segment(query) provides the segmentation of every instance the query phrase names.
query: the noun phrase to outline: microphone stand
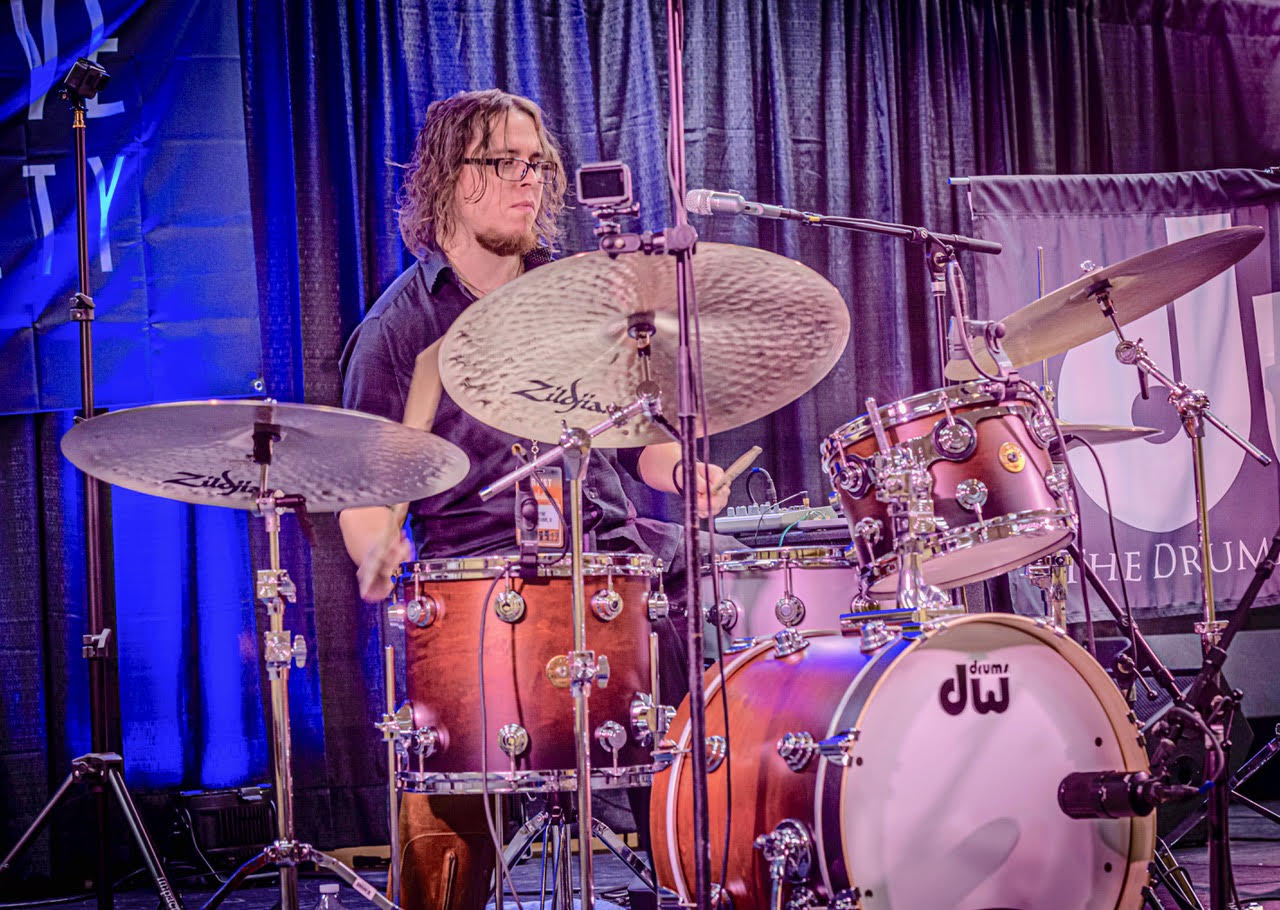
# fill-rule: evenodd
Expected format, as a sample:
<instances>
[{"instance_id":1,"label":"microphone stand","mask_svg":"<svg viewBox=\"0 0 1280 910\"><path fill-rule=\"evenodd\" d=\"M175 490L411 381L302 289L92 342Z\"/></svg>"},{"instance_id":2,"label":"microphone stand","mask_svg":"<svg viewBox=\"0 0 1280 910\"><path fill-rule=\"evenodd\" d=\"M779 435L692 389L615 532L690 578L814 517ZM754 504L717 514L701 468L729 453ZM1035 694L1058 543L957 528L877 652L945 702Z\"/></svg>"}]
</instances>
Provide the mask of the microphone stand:
<instances>
[{"instance_id":1,"label":"microphone stand","mask_svg":"<svg viewBox=\"0 0 1280 910\"><path fill-rule=\"evenodd\" d=\"M94 796L97 838L96 845L95 888L98 910L111 910L114 899L108 865L108 789L116 800L165 910L181 910L183 905L168 880L124 780L120 730L118 671L112 628L114 609L103 591L104 553L111 551L103 531L102 512L109 502L105 489L95 477L83 473L86 565L86 595L89 633L82 635L82 654L88 661L91 752L72 760L70 773L0 864L0 875L11 868L17 857L32 843L74 782L86 782ZM79 323L81 410L77 420L92 420L95 414L92 348L92 326L95 312L90 287L87 217L86 100L95 96L110 78L101 65L82 57L71 68L60 94L72 107L76 175L78 290L71 299L71 319Z\"/></svg>"},{"instance_id":2,"label":"microphone stand","mask_svg":"<svg viewBox=\"0 0 1280 910\"><path fill-rule=\"evenodd\" d=\"M927 267L930 273L930 294L933 300L938 338L939 376L943 377L948 358L948 309L946 301L946 271L948 263L956 260L956 252L966 250L971 252L996 255L1002 252L1002 243L962 235L938 233L924 227L853 217L783 210L785 218L816 226L835 227L859 232L891 236L926 248Z\"/></svg>"}]
</instances>

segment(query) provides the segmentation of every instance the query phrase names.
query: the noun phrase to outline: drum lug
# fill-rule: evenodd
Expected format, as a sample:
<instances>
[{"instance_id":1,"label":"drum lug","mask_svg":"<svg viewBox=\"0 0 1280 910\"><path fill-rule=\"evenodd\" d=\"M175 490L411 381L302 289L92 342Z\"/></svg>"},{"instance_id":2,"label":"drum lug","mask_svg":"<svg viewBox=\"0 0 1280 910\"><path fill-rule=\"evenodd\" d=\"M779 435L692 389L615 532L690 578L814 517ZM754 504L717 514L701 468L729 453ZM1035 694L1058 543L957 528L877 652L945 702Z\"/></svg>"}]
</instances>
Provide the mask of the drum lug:
<instances>
[{"instance_id":1,"label":"drum lug","mask_svg":"<svg viewBox=\"0 0 1280 910\"><path fill-rule=\"evenodd\" d=\"M733 910L733 903L731 894L718 883L711 883L710 907L714 910Z\"/></svg>"},{"instance_id":2,"label":"drum lug","mask_svg":"<svg viewBox=\"0 0 1280 910\"><path fill-rule=\"evenodd\" d=\"M948 419L941 420L934 426L931 436L934 447L938 455L947 460L959 462L967 460L976 449L978 440L976 429L967 419L952 417L948 412Z\"/></svg>"},{"instance_id":3,"label":"drum lug","mask_svg":"<svg viewBox=\"0 0 1280 910\"><path fill-rule=\"evenodd\" d=\"M1070 488L1070 481L1067 468L1064 464L1055 463L1045 477L1046 486L1055 499L1061 500L1066 497Z\"/></svg>"},{"instance_id":4,"label":"drum lug","mask_svg":"<svg viewBox=\"0 0 1280 910\"><path fill-rule=\"evenodd\" d=\"M784 819L768 834L762 834L755 839L754 845L770 864L770 877L776 889L783 880L802 882L808 879L813 857L813 843L811 835L801 821L794 819Z\"/></svg>"},{"instance_id":5,"label":"drum lug","mask_svg":"<svg viewBox=\"0 0 1280 910\"><path fill-rule=\"evenodd\" d=\"M401 722L401 714L397 711L397 750L403 755L420 759L428 758L440 751L441 739L438 729L433 726L427 726L416 728L411 728Z\"/></svg>"},{"instance_id":6,"label":"drum lug","mask_svg":"<svg viewBox=\"0 0 1280 910\"><path fill-rule=\"evenodd\" d=\"M433 597L425 595L420 597L416 597L408 601L405 606L405 618L419 628L427 628L443 615L443 609Z\"/></svg>"},{"instance_id":7,"label":"drum lug","mask_svg":"<svg viewBox=\"0 0 1280 910\"><path fill-rule=\"evenodd\" d=\"M646 596L646 607L649 620L654 621L667 618L670 612L670 600L663 590L659 590L649 592Z\"/></svg>"},{"instance_id":8,"label":"drum lug","mask_svg":"<svg viewBox=\"0 0 1280 910\"><path fill-rule=\"evenodd\" d=\"M864 653L869 653L878 649L895 638L895 634L889 628L884 620L870 620L862 623L859 630L860 638L860 650Z\"/></svg>"},{"instance_id":9,"label":"drum lug","mask_svg":"<svg viewBox=\"0 0 1280 910\"><path fill-rule=\"evenodd\" d=\"M514 589L508 588L495 596L493 605L495 613L502 621L513 624L522 619L526 611L526 600Z\"/></svg>"},{"instance_id":10,"label":"drum lug","mask_svg":"<svg viewBox=\"0 0 1280 910\"><path fill-rule=\"evenodd\" d=\"M612 577L609 576L607 589L601 589L592 596L590 603L592 611L597 618L604 622L611 622L620 615L624 606L622 597L612 587Z\"/></svg>"},{"instance_id":11,"label":"drum lug","mask_svg":"<svg viewBox=\"0 0 1280 910\"><path fill-rule=\"evenodd\" d=\"M621 750L626 742L626 732L622 725L611 719L598 726L595 732L595 737L602 749L615 754Z\"/></svg>"},{"instance_id":12,"label":"drum lug","mask_svg":"<svg viewBox=\"0 0 1280 910\"><path fill-rule=\"evenodd\" d=\"M786 594L777 601L774 608L775 616L780 623L788 627L798 626L804 619L806 611L804 602L797 596L793 594Z\"/></svg>"},{"instance_id":13,"label":"drum lug","mask_svg":"<svg viewBox=\"0 0 1280 910\"><path fill-rule=\"evenodd\" d=\"M825 905L816 893L811 889L805 886L797 886L792 888L785 905L785 910L816 910Z\"/></svg>"},{"instance_id":14,"label":"drum lug","mask_svg":"<svg viewBox=\"0 0 1280 910\"><path fill-rule=\"evenodd\" d=\"M1056 439L1057 431L1054 421L1048 414L1038 410L1029 421L1033 439L1044 449L1048 449Z\"/></svg>"},{"instance_id":15,"label":"drum lug","mask_svg":"<svg viewBox=\"0 0 1280 910\"><path fill-rule=\"evenodd\" d=\"M791 628L787 628L774 633L775 651L775 657L781 658L792 655L809 647L810 643L800 632Z\"/></svg>"},{"instance_id":16,"label":"drum lug","mask_svg":"<svg viewBox=\"0 0 1280 910\"><path fill-rule=\"evenodd\" d=\"M502 726L498 731L500 748L509 758L514 759L527 750L529 743L529 737L526 729L518 723L509 723Z\"/></svg>"},{"instance_id":17,"label":"drum lug","mask_svg":"<svg viewBox=\"0 0 1280 910\"><path fill-rule=\"evenodd\" d=\"M800 772L806 767L814 755L818 754L819 748L811 733L804 731L786 733L778 740L776 747L778 754L793 772Z\"/></svg>"},{"instance_id":18,"label":"drum lug","mask_svg":"<svg viewBox=\"0 0 1280 910\"><path fill-rule=\"evenodd\" d=\"M860 891L856 888L839 890L828 906L830 910L860 910L861 906L860 901Z\"/></svg>"},{"instance_id":19,"label":"drum lug","mask_svg":"<svg viewBox=\"0 0 1280 910\"><path fill-rule=\"evenodd\" d=\"M655 705L652 697L647 693L637 693L632 699L630 706L631 725L633 736L640 745L646 746L653 742L655 734L661 735L666 732L675 716L675 710L672 706Z\"/></svg>"},{"instance_id":20,"label":"drum lug","mask_svg":"<svg viewBox=\"0 0 1280 910\"><path fill-rule=\"evenodd\" d=\"M817 745L819 753L830 761L842 767L848 767L852 762L853 758L852 753L860 735L860 731L856 727L841 732L832 737L819 741Z\"/></svg>"},{"instance_id":21,"label":"drum lug","mask_svg":"<svg viewBox=\"0 0 1280 910\"><path fill-rule=\"evenodd\" d=\"M725 597L716 605L707 605L704 609L704 620L712 625L720 628L727 632L732 630L740 619L741 611L737 604L730 598Z\"/></svg>"},{"instance_id":22,"label":"drum lug","mask_svg":"<svg viewBox=\"0 0 1280 910\"><path fill-rule=\"evenodd\" d=\"M727 742L724 736L717 735L706 736L707 773L711 773L717 770L723 762L727 753Z\"/></svg>"}]
</instances>

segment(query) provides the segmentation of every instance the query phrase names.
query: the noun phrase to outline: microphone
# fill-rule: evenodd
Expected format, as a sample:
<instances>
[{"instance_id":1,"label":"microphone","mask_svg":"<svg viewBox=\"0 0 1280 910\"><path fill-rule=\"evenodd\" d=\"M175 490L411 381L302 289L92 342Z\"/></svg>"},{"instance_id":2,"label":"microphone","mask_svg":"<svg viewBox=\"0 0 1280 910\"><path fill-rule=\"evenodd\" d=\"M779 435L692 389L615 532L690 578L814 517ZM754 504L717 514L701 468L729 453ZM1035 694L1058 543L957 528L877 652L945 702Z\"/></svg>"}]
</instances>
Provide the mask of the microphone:
<instances>
[{"instance_id":1,"label":"microphone","mask_svg":"<svg viewBox=\"0 0 1280 910\"><path fill-rule=\"evenodd\" d=\"M1200 793L1200 788L1186 785L1170 785L1153 778L1146 772L1099 771L1095 772L1076 772L1067 775L1060 784L1057 797L1060 808L1069 817L1077 819L1119 818L1149 815L1156 806L1174 800L1194 796Z\"/></svg>"},{"instance_id":2,"label":"microphone","mask_svg":"<svg viewBox=\"0 0 1280 910\"><path fill-rule=\"evenodd\" d=\"M744 214L774 219L803 220L803 214L797 210L745 200L739 193L715 191L708 189L693 189L686 192L685 207L689 212L702 215L721 214Z\"/></svg>"}]
</instances>

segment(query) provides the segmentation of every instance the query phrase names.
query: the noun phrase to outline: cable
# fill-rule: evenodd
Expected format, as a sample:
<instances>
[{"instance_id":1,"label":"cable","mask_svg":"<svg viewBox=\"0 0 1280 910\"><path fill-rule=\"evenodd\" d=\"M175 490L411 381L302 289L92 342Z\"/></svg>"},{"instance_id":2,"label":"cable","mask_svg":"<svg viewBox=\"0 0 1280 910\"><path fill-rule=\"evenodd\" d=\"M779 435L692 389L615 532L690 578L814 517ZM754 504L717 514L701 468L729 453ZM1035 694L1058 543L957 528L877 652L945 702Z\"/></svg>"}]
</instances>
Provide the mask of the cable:
<instances>
[{"instance_id":1,"label":"cable","mask_svg":"<svg viewBox=\"0 0 1280 910\"><path fill-rule=\"evenodd\" d=\"M505 569L494 577L482 601L477 661L478 671L478 690L480 706L480 741L482 802L486 821L494 846L501 873L512 893L518 910L523 908L504 855L502 840L498 833L491 806L487 773L487 716L484 669L485 635L489 605L499 582L510 577Z\"/></svg>"},{"instance_id":2,"label":"cable","mask_svg":"<svg viewBox=\"0 0 1280 910\"><path fill-rule=\"evenodd\" d=\"M1119 549L1114 514L1109 493L1109 487L1104 468L1094 446L1080 435L1071 436L1085 446L1093 457L1102 482L1113 552L1117 565L1119 564ZM1126 621L1129 627L1130 637L1130 654L1136 664L1138 656L1137 631L1128 592L1125 572L1121 571L1120 576L1121 591L1124 604Z\"/></svg>"},{"instance_id":3,"label":"cable","mask_svg":"<svg viewBox=\"0 0 1280 910\"><path fill-rule=\"evenodd\" d=\"M751 469L746 479L746 491L753 505L761 505L752 487L752 481L759 475L763 475L768 485L767 490L767 497L763 504L772 504L777 496L776 486L770 472L762 466L756 466Z\"/></svg>"}]
</instances>

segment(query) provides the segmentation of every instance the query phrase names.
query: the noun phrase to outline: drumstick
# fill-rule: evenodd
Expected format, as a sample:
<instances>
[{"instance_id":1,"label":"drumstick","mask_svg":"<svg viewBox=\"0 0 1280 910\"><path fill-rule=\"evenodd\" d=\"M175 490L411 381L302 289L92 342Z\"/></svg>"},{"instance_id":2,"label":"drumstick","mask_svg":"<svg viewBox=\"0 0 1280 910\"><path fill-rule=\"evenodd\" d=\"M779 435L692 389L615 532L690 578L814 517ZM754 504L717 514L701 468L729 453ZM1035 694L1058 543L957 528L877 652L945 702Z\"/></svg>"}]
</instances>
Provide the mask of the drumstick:
<instances>
[{"instance_id":1,"label":"drumstick","mask_svg":"<svg viewBox=\"0 0 1280 910\"><path fill-rule=\"evenodd\" d=\"M714 484L711 491L711 495L715 495L728 485L745 471L750 465L762 452L762 448L758 446L753 446L729 466L724 473L721 479Z\"/></svg>"}]
</instances>

